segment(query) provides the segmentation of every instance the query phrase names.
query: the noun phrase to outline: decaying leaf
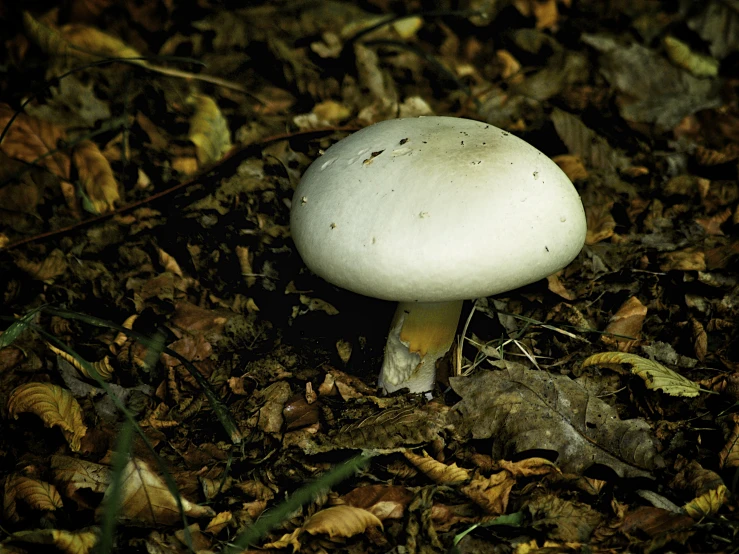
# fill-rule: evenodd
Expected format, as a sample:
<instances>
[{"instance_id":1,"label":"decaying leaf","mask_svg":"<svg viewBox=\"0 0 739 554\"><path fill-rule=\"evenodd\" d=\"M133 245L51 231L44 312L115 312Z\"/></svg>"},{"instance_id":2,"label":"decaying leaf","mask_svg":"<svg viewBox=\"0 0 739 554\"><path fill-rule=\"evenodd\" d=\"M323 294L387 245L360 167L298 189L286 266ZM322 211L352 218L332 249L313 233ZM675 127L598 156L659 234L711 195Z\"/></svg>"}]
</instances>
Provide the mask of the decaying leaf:
<instances>
[{"instance_id":1,"label":"decaying leaf","mask_svg":"<svg viewBox=\"0 0 739 554\"><path fill-rule=\"evenodd\" d=\"M147 462L137 458L133 458L128 461L122 475L122 497L120 517L130 524L139 525L176 525L182 522L177 501L167 487L161 477L152 471ZM180 496L182 508L186 516L195 518L204 517L212 517L216 514L210 507L197 505ZM110 489L107 489L103 505L109 496Z\"/></svg>"},{"instance_id":2,"label":"decaying leaf","mask_svg":"<svg viewBox=\"0 0 739 554\"><path fill-rule=\"evenodd\" d=\"M451 485L468 481L472 476L469 470L458 467L455 463L448 465L437 461L424 452L424 456L420 456L411 452L404 452L404 456L415 466L428 477L436 483L439 484Z\"/></svg>"},{"instance_id":3,"label":"decaying leaf","mask_svg":"<svg viewBox=\"0 0 739 554\"><path fill-rule=\"evenodd\" d=\"M594 528L602 521L603 516L586 504L562 499L552 494L544 494L527 503L526 507L532 515L534 528L547 533L549 539L571 542L587 542Z\"/></svg>"},{"instance_id":4,"label":"decaying leaf","mask_svg":"<svg viewBox=\"0 0 739 554\"><path fill-rule=\"evenodd\" d=\"M277 541L263 546L267 548L285 548L290 545L297 551L300 547L299 536L304 532L314 535L319 534L326 534L332 538L342 537L347 538L364 532L370 527L377 526L382 528L382 522L372 513L364 509L346 505L340 505L327 508L318 512L309 518L302 527L289 534L284 535Z\"/></svg>"},{"instance_id":5,"label":"decaying leaf","mask_svg":"<svg viewBox=\"0 0 739 554\"><path fill-rule=\"evenodd\" d=\"M582 368L590 365L629 364L632 368L631 372L644 380L647 388L654 390L660 390L672 396L696 397L700 394L700 386L656 361L643 358L637 355L619 352L606 352L593 355L583 361Z\"/></svg>"},{"instance_id":6,"label":"decaying leaf","mask_svg":"<svg viewBox=\"0 0 739 554\"><path fill-rule=\"evenodd\" d=\"M729 493L728 488L722 484L715 488L695 498L684 506L682 507L688 515L694 519L699 520L715 514L727 500Z\"/></svg>"},{"instance_id":7,"label":"decaying leaf","mask_svg":"<svg viewBox=\"0 0 739 554\"><path fill-rule=\"evenodd\" d=\"M13 122L2 142L0 148L8 157L28 163L32 163L42 166L60 178L69 180L71 163L69 157L62 152L58 151L58 142L67 138L65 129L51 123L20 113ZM0 104L0 129L5 129L15 111L6 104Z\"/></svg>"},{"instance_id":8,"label":"decaying leaf","mask_svg":"<svg viewBox=\"0 0 739 554\"><path fill-rule=\"evenodd\" d=\"M46 343L50 350L68 362L83 375L88 378L92 379L93 377L87 370L85 365L81 364L78 359L70 355L64 351L54 346L50 343ZM97 375L101 380L109 381L115 369L111 365L109 356L106 356L97 362L94 362L90 364L97 373Z\"/></svg>"},{"instance_id":9,"label":"decaying leaf","mask_svg":"<svg viewBox=\"0 0 739 554\"><path fill-rule=\"evenodd\" d=\"M196 146L198 162L202 166L206 166L220 160L232 147L228 122L222 114L217 104L211 97L203 95L195 95L187 101L195 107L195 111L190 120L189 138Z\"/></svg>"},{"instance_id":10,"label":"decaying leaf","mask_svg":"<svg viewBox=\"0 0 739 554\"><path fill-rule=\"evenodd\" d=\"M479 506L483 508L487 514L494 515L504 514L507 510L509 497L511 491L516 482L515 478L506 470L494 474L486 478L482 476L475 476L471 481L460 488L459 490Z\"/></svg>"},{"instance_id":11,"label":"decaying leaf","mask_svg":"<svg viewBox=\"0 0 739 554\"><path fill-rule=\"evenodd\" d=\"M30 412L39 416L47 427L59 426L73 451L80 451L80 442L87 432L87 428L84 424L81 407L69 391L53 384L32 382L22 385L13 390L8 401L8 412L11 417L18 420L18 414L25 412Z\"/></svg>"},{"instance_id":12,"label":"decaying leaf","mask_svg":"<svg viewBox=\"0 0 739 554\"><path fill-rule=\"evenodd\" d=\"M382 521L386 519L398 519L402 518L406 508L413 498L413 494L405 487L394 485L368 485L357 487L342 497L346 504L369 511Z\"/></svg>"},{"instance_id":13,"label":"decaying leaf","mask_svg":"<svg viewBox=\"0 0 739 554\"><path fill-rule=\"evenodd\" d=\"M110 484L111 472L108 466L64 455L53 455L51 459L51 467L55 482L61 487L64 495L76 501L80 507L91 508L86 494L77 493L82 489L96 493L103 494Z\"/></svg>"},{"instance_id":14,"label":"decaying leaf","mask_svg":"<svg viewBox=\"0 0 739 554\"><path fill-rule=\"evenodd\" d=\"M11 535L12 540L18 542L37 545L51 545L64 554L85 554L91 552L99 537L99 529L95 527L72 532L64 530L52 529L35 529L16 532Z\"/></svg>"},{"instance_id":15,"label":"decaying leaf","mask_svg":"<svg viewBox=\"0 0 739 554\"><path fill-rule=\"evenodd\" d=\"M23 500L30 507L36 510L45 511L53 511L63 507L62 499L54 485L43 481L22 476L16 476L8 481L7 486L15 488L14 493L16 500Z\"/></svg>"},{"instance_id":16,"label":"decaying leaf","mask_svg":"<svg viewBox=\"0 0 739 554\"><path fill-rule=\"evenodd\" d=\"M642 304L637 297L632 296L620 306L618 310L611 318L604 332L608 333L600 338L605 344L617 347L620 352L628 352L640 336L642 326L647 314L647 307ZM633 337L633 340L623 337Z\"/></svg>"},{"instance_id":17,"label":"decaying leaf","mask_svg":"<svg viewBox=\"0 0 739 554\"><path fill-rule=\"evenodd\" d=\"M497 361L491 363L502 370L480 372L470 377L458 377L450 379L451 386L463 399L453 407L448 419L458 433L480 439L495 437L492 453L494 459L510 458L529 450L551 450L559 453L556 464L563 472L581 474L593 464L603 464L624 477L650 476L649 470L662 467L663 461L657 453L656 443L646 422L638 419L620 420L614 409L590 393L581 385L568 377L531 370L512 362Z\"/></svg>"},{"instance_id":18,"label":"decaying leaf","mask_svg":"<svg viewBox=\"0 0 739 554\"><path fill-rule=\"evenodd\" d=\"M113 210L120 197L118 189L118 185L109 162L103 155L96 144L91 141L87 140L76 145L74 152L74 162L78 172L80 181L85 194L86 207L91 213L102 214Z\"/></svg>"},{"instance_id":19,"label":"decaying leaf","mask_svg":"<svg viewBox=\"0 0 739 554\"><path fill-rule=\"evenodd\" d=\"M718 60L708 56L693 52L688 44L672 36L666 36L663 40L664 47L670 60L676 65L688 71L695 76L700 77L716 77L718 74L719 64Z\"/></svg>"},{"instance_id":20,"label":"decaying leaf","mask_svg":"<svg viewBox=\"0 0 739 554\"><path fill-rule=\"evenodd\" d=\"M735 416L733 429L729 437L719 455L719 460L722 467L739 467L739 417Z\"/></svg>"}]
</instances>

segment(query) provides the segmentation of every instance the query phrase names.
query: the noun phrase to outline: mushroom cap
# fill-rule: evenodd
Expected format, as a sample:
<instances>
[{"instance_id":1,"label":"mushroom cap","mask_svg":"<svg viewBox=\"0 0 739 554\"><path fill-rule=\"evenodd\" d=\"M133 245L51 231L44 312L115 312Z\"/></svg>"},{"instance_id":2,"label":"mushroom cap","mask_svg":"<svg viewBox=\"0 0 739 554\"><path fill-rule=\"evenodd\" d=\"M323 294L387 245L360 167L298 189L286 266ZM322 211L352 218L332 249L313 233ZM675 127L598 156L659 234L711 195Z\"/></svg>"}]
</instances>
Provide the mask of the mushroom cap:
<instances>
[{"instance_id":1,"label":"mushroom cap","mask_svg":"<svg viewBox=\"0 0 739 554\"><path fill-rule=\"evenodd\" d=\"M508 291L543 278L563 268L577 256L585 241L586 223L581 198L565 174L548 157L524 141L492 125L465 119L435 116L384 121L360 130L333 145L307 169L296 190L291 207L291 232L297 248L308 268L333 284L364 295L388 300L431 302L476 298Z\"/></svg>"}]
</instances>

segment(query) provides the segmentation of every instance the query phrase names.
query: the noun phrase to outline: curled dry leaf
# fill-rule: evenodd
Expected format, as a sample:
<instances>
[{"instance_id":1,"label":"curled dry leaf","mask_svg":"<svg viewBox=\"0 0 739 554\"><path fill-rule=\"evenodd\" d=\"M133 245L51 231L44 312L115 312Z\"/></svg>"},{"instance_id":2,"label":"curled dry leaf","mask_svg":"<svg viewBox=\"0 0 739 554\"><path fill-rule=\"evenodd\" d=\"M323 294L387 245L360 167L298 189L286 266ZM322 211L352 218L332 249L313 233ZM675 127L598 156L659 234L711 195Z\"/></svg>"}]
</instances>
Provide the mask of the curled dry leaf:
<instances>
[{"instance_id":1,"label":"curled dry leaf","mask_svg":"<svg viewBox=\"0 0 739 554\"><path fill-rule=\"evenodd\" d=\"M59 249L54 249L48 256L41 260L37 261L27 259L24 254L19 253L15 255L15 262L19 269L25 272L33 279L41 281L45 281L53 279L60 276L66 272L68 266L65 254Z\"/></svg>"},{"instance_id":2,"label":"curled dry leaf","mask_svg":"<svg viewBox=\"0 0 739 554\"><path fill-rule=\"evenodd\" d=\"M382 522L373 514L366 510L348 505L341 505L327 508L318 512L309 518L303 526L288 534L283 535L279 540L263 545L264 548L285 548L291 545L296 552L300 550L299 536L304 532L314 535L321 533L327 534L332 538L347 538L365 532L369 527L378 526L382 528Z\"/></svg>"},{"instance_id":3,"label":"curled dry leaf","mask_svg":"<svg viewBox=\"0 0 739 554\"><path fill-rule=\"evenodd\" d=\"M30 412L39 416L47 427L59 426L71 449L79 452L81 439L86 435L87 428L84 424L82 412L80 405L70 392L58 386L48 383L28 383L15 388L10 396L8 403L8 412L11 417L18 419L18 413Z\"/></svg>"},{"instance_id":4,"label":"curled dry leaf","mask_svg":"<svg viewBox=\"0 0 739 554\"><path fill-rule=\"evenodd\" d=\"M13 541L30 544L41 545L52 545L59 551L65 554L85 554L91 552L99 537L99 528L89 528L75 532L53 529L36 529L16 532L11 535Z\"/></svg>"},{"instance_id":5,"label":"curled dry leaf","mask_svg":"<svg viewBox=\"0 0 739 554\"><path fill-rule=\"evenodd\" d=\"M631 372L644 380L647 388L654 390L660 390L672 396L694 397L699 395L700 389L698 385L674 371L656 361L643 358L638 355L618 352L606 352L593 355L583 361L582 367L593 365L628 364L632 367Z\"/></svg>"},{"instance_id":6,"label":"curled dry leaf","mask_svg":"<svg viewBox=\"0 0 739 554\"><path fill-rule=\"evenodd\" d=\"M133 457L126 465L121 478L123 484L120 517L125 521L131 524L146 525L176 525L181 523L181 517L176 499L169 490L161 477L152 471L148 464L144 461ZM197 505L180 496L183 512L189 517L212 517L216 514L210 507ZM105 500L109 498L110 489L106 490Z\"/></svg>"},{"instance_id":7,"label":"curled dry leaf","mask_svg":"<svg viewBox=\"0 0 739 554\"><path fill-rule=\"evenodd\" d=\"M72 365L78 371L87 378L94 379L83 364L79 360L73 356L47 342L49 349ZM105 381L109 381L114 371L114 369L110 362L109 356L106 356L98 362L91 363L92 368L96 371L99 378Z\"/></svg>"},{"instance_id":8,"label":"curled dry leaf","mask_svg":"<svg viewBox=\"0 0 739 554\"><path fill-rule=\"evenodd\" d=\"M476 504L484 509L487 514L494 515L504 514L506 512L510 493L516 481L509 472L504 470L488 477L476 476L467 484L461 487L460 491Z\"/></svg>"},{"instance_id":9,"label":"curled dry leaf","mask_svg":"<svg viewBox=\"0 0 739 554\"><path fill-rule=\"evenodd\" d=\"M355 488L341 498L346 504L369 511L383 521L387 519L402 519L405 510L413 498L414 494L405 487L393 485L368 485Z\"/></svg>"},{"instance_id":10,"label":"curled dry leaf","mask_svg":"<svg viewBox=\"0 0 739 554\"><path fill-rule=\"evenodd\" d=\"M232 146L228 122L221 112L216 102L210 97L198 94L189 99L188 103L195 106L195 111L190 120L189 138L195 144L198 161L201 167L211 164L219 160L230 150Z\"/></svg>"},{"instance_id":11,"label":"curled dry leaf","mask_svg":"<svg viewBox=\"0 0 739 554\"><path fill-rule=\"evenodd\" d=\"M96 144L86 139L76 146L74 152L74 162L79 174L79 179L89 202L86 209L92 213L99 214L107 213L115 208L115 203L120 200L118 185L109 162L103 155Z\"/></svg>"},{"instance_id":12,"label":"curled dry leaf","mask_svg":"<svg viewBox=\"0 0 739 554\"><path fill-rule=\"evenodd\" d=\"M468 470L458 467L455 462L449 466L430 457L425 451L423 457L411 452L404 452L404 456L415 466L428 477L437 484L451 485L468 481L472 475Z\"/></svg>"},{"instance_id":13,"label":"curled dry leaf","mask_svg":"<svg viewBox=\"0 0 739 554\"><path fill-rule=\"evenodd\" d=\"M638 341L647 312L647 307L642 304L637 297L630 297L627 301L622 304L616 313L611 318L605 332L611 335L620 335L616 336L603 335L601 339L605 344L617 347L619 351L626 352ZM624 337L633 337L633 340Z\"/></svg>"},{"instance_id":14,"label":"curled dry leaf","mask_svg":"<svg viewBox=\"0 0 739 554\"><path fill-rule=\"evenodd\" d=\"M503 370L481 372L469 377L458 377L450 379L452 387L463 399L452 408L447 419L460 435L480 439L494 437L492 455L494 459L509 458L530 450L552 450L559 454L556 463L563 472L581 474L593 464L601 464L609 467L621 477L650 477L649 470L662 467L664 463L657 453L657 445L646 422L640 419L620 420L612 407L589 393L587 389L567 376L548 374L542 371L529 370L518 363L499 361L491 363Z\"/></svg>"}]
</instances>

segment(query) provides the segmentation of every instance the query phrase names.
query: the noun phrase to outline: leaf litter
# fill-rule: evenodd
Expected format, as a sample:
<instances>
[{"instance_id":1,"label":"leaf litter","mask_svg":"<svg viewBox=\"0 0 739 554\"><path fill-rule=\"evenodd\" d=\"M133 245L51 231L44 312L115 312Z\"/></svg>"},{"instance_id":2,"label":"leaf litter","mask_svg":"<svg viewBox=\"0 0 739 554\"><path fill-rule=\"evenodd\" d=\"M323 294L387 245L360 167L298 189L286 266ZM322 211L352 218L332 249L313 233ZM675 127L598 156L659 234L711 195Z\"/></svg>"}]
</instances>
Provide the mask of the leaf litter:
<instances>
[{"instance_id":1,"label":"leaf litter","mask_svg":"<svg viewBox=\"0 0 739 554\"><path fill-rule=\"evenodd\" d=\"M116 544L122 551L255 551L254 547L312 552L613 550L722 552L737 542L736 472L739 467L739 310L737 272L739 257L739 124L736 41L739 12L732 2L611 4L559 0L445 4L420 13L416 2L367 2L253 3L247 7L202 6L185 16L180 3L112 6L75 2L66 9L12 8L0 20L4 45L0 84L0 315L0 360L3 472L2 550L33 553L42 545L64 552L89 553L99 540L110 497L117 436L126 420L140 429L124 459ZM544 281L475 303L456 347L438 367L439 384L432 401L406 395L378 396L376 378L393 306L334 288L306 271L289 237L291 195L305 168L331 144L366 125L389 118L433 114L480 119L526 139L556 161L576 185L588 216L587 244L573 264ZM371 462L339 484L315 489L266 529L259 525L359 450ZM240 533L253 537L237 550Z\"/></svg>"}]
</instances>

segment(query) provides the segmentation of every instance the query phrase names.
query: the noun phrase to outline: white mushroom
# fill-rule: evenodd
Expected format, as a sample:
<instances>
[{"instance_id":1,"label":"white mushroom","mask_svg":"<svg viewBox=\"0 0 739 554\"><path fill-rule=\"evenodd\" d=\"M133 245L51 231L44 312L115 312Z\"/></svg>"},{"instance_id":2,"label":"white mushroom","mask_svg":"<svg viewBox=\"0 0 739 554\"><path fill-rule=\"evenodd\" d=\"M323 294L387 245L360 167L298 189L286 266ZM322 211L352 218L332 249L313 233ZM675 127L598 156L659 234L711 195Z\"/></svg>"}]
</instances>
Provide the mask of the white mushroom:
<instances>
[{"instance_id":1,"label":"white mushroom","mask_svg":"<svg viewBox=\"0 0 739 554\"><path fill-rule=\"evenodd\" d=\"M515 289L553 274L573 260L584 244L586 225L582 202L568 178L546 155L509 133L481 122L447 117L424 117L383 121L359 131L331 146L304 174L296 190L291 208L291 228L294 242L308 268L331 283L367 296L400 302L388 338L379 383L388 393L406 387L412 392L425 392L434 389L436 361L448 351L454 339L463 301Z\"/></svg>"}]
</instances>

